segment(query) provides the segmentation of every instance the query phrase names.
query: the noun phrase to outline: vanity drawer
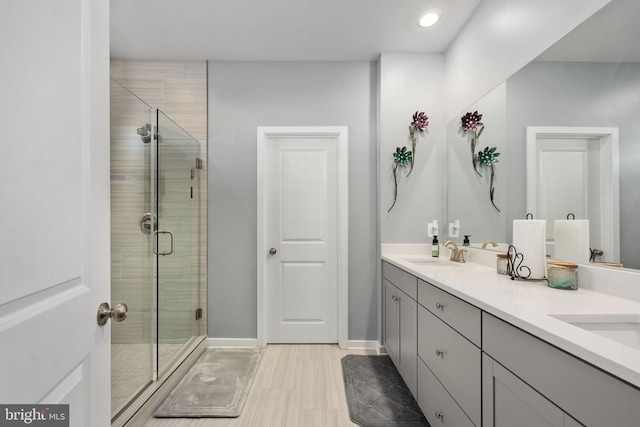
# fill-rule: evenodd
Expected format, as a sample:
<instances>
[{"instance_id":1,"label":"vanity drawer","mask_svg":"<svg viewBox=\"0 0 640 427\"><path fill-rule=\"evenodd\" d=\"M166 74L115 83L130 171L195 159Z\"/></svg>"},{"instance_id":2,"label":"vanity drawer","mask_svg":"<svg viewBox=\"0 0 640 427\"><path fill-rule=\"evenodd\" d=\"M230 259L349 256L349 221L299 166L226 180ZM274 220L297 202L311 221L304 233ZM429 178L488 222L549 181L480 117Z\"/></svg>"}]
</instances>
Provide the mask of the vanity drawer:
<instances>
[{"instance_id":1,"label":"vanity drawer","mask_svg":"<svg viewBox=\"0 0 640 427\"><path fill-rule=\"evenodd\" d=\"M474 306L422 280L419 280L418 289L418 302L479 347L481 347L481 310Z\"/></svg>"},{"instance_id":2,"label":"vanity drawer","mask_svg":"<svg viewBox=\"0 0 640 427\"><path fill-rule=\"evenodd\" d=\"M396 286L414 300L417 300L417 278L409 273L387 262L382 262L382 269L383 277Z\"/></svg>"},{"instance_id":3,"label":"vanity drawer","mask_svg":"<svg viewBox=\"0 0 640 427\"><path fill-rule=\"evenodd\" d=\"M483 312L483 350L489 355L556 405L586 426L637 427L640 423L640 390L545 342L509 324Z\"/></svg>"},{"instance_id":4,"label":"vanity drawer","mask_svg":"<svg viewBox=\"0 0 640 427\"><path fill-rule=\"evenodd\" d=\"M481 425L481 350L430 312L422 307L418 307L418 354L471 420L477 425Z\"/></svg>"},{"instance_id":5,"label":"vanity drawer","mask_svg":"<svg viewBox=\"0 0 640 427\"><path fill-rule=\"evenodd\" d=\"M424 363L418 359L418 393L417 402L431 426L436 427L475 427L474 424L465 414L442 386L438 380Z\"/></svg>"}]
</instances>

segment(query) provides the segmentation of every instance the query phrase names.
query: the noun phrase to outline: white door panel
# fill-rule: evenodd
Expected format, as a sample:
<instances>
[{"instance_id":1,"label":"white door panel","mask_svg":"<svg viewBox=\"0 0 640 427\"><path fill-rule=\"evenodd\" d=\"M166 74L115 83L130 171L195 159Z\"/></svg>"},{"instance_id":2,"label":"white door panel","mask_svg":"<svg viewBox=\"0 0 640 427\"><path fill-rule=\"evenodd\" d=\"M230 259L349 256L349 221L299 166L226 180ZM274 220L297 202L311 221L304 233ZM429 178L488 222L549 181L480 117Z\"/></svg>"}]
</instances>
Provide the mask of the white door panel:
<instances>
[{"instance_id":1,"label":"white door panel","mask_svg":"<svg viewBox=\"0 0 640 427\"><path fill-rule=\"evenodd\" d=\"M294 137L269 140L268 151L269 188L268 241L278 251L268 263L269 328L269 342L337 342L337 208L337 137L323 138Z\"/></svg>"},{"instance_id":2,"label":"white door panel","mask_svg":"<svg viewBox=\"0 0 640 427\"><path fill-rule=\"evenodd\" d=\"M109 299L109 65L108 2L85 0L9 0L0 16L0 35L9 42L0 47L3 65L0 69L0 115L4 140L0 160L0 236L0 373L0 404L66 403L70 405L70 426L106 426L110 425L109 388L110 326L98 327L96 320L98 304Z\"/></svg>"},{"instance_id":3,"label":"white door panel","mask_svg":"<svg viewBox=\"0 0 640 427\"><path fill-rule=\"evenodd\" d=\"M569 213L573 213L576 219L589 219L589 247L605 250L604 261L619 261L619 187L618 132L616 128L562 127L527 127L527 211L533 214L535 219L547 219L547 253L553 257L555 235L553 225L554 219L566 219Z\"/></svg>"},{"instance_id":4,"label":"white door panel","mask_svg":"<svg viewBox=\"0 0 640 427\"><path fill-rule=\"evenodd\" d=\"M279 343L339 343L339 300L341 277L340 260L341 230L339 226L343 192L340 191L340 151L345 149L346 140L334 131L312 135L308 131L264 138L265 165L264 212L264 258L258 258L264 265L264 286L266 342ZM274 254L267 254L270 248L277 250Z\"/></svg>"}]
</instances>

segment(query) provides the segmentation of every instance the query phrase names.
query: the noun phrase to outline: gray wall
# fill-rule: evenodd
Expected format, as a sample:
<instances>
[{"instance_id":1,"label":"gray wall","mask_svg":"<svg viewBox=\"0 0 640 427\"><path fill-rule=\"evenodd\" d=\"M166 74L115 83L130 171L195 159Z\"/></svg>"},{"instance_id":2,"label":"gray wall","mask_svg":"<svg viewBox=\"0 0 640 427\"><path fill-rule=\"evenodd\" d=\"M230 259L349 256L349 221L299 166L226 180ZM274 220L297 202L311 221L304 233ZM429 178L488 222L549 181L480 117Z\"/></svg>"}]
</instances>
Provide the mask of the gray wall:
<instances>
[{"instance_id":1,"label":"gray wall","mask_svg":"<svg viewBox=\"0 0 640 427\"><path fill-rule=\"evenodd\" d=\"M379 295L375 281L377 264L376 185L376 64L368 62L228 62L210 61L208 65L209 127L209 257L208 266L209 312L208 335L215 338L256 338L256 284L257 278L256 255L256 235L257 195L256 126L345 125L349 128L349 340L377 340Z\"/></svg>"},{"instance_id":2,"label":"gray wall","mask_svg":"<svg viewBox=\"0 0 640 427\"><path fill-rule=\"evenodd\" d=\"M630 268L640 268L640 222L637 217L640 212L640 193L637 188L640 178L640 64L575 63L533 62L507 81L507 139L509 143L509 163L504 165L509 169L508 190L508 223L516 217L521 218L525 215L526 197L526 126L588 126L619 127L620 169L620 202L621 262Z\"/></svg>"},{"instance_id":3,"label":"gray wall","mask_svg":"<svg viewBox=\"0 0 640 427\"><path fill-rule=\"evenodd\" d=\"M443 207L445 198L444 185L446 173L444 158L445 136L443 85L444 57L438 54L386 53L381 55L379 62L379 168L379 180L380 240L382 244L395 243L430 243L427 233L427 224L437 218L443 237L445 229ZM410 176L406 176L408 169L398 168L398 193L396 205L388 212L393 203L394 185L393 175L394 153L397 147L413 148L408 129L415 111L423 111L429 118L429 124L424 136L418 138L415 156L414 169Z\"/></svg>"}]
</instances>

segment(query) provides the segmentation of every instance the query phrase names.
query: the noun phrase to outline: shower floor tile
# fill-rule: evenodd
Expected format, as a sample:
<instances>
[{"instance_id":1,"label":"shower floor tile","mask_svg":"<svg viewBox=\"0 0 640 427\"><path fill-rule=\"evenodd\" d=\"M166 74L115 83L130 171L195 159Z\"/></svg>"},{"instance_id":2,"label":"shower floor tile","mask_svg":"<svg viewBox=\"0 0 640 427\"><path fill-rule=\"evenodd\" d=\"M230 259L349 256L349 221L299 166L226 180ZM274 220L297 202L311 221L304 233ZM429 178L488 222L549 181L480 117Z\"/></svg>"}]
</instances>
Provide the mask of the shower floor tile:
<instances>
[{"instance_id":1,"label":"shower floor tile","mask_svg":"<svg viewBox=\"0 0 640 427\"><path fill-rule=\"evenodd\" d=\"M152 381L153 366L152 363L152 351L155 351L155 345L147 344L111 344L111 406L112 414L114 414L126 404L130 399L138 394L146 385ZM162 367L170 363L183 346L183 344L165 344L163 343L160 348L160 363Z\"/></svg>"}]
</instances>

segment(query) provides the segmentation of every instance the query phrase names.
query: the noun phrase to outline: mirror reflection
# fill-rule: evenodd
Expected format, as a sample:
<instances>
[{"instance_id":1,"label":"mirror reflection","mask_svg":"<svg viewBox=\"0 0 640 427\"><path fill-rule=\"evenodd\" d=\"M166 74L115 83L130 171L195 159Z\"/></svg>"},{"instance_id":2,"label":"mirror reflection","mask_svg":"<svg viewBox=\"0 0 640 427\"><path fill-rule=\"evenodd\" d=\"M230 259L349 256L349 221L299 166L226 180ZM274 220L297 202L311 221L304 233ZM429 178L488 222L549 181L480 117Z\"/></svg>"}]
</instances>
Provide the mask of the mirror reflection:
<instances>
[{"instance_id":1,"label":"mirror reflection","mask_svg":"<svg viewBox=\"0 0 640 427\"><path fill-rule=\"evenodd\" d=\"M640 53L640 30L635 19L640 15L640 3L635 0L614 0L537 58L447 124L449 179L448 222L460 221L459 242L468 234L472 245L480 247L488 239L502 244L511 241L513 219L522 219L533 209L538 219L547 219L548 253L554 253L554 219L564 219L572 212L576 219L589 219L589 246L604 253L595 255L597 261L622 262L625 267L640 269L640 222L636 219L640 209L640 194L635 187L640 181ZM465 112L481 113L484 128L476 142L475 153L492 146L501 154L495 163L494 202L500 212L492 205L490 198L490 173L485 169L481 176L473 169L469 138L461 129L461 118ZM608 148L617 136L619 156ZM535 134L527 154L527 129ZM531 163L532 150L536 150L536 163ZM619 199L615 200L615 187L619 192Z\"/></svg>"}]
</instances>

